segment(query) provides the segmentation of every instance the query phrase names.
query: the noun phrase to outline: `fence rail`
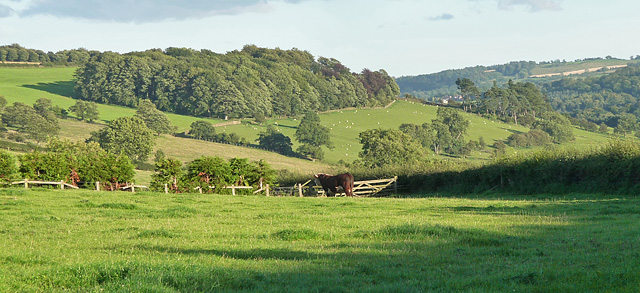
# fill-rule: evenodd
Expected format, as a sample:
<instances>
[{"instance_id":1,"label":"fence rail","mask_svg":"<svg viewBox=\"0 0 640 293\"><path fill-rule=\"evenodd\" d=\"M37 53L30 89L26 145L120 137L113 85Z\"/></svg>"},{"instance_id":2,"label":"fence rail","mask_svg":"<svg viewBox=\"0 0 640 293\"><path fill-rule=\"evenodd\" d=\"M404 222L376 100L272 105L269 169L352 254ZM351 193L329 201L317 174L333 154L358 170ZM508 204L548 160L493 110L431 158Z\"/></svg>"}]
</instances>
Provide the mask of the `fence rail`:
<instances>
[{"instance_id":1,"label":"fence rail","mask_svg":"<svg viewBox=\"0 0 640 293\"><path fill-rule=\"evenodd\" d=\"M12 185L24 184L24 188L29 188L30 185L55 185L60 186L60 189L70 188L75 189L79 189L79 187L75 185L70 184L63 181L45 181L24 179L21 181L11 182L11 186ZM115 189L124 191L129 190L134 193L136 189L150 189L146 186L142 185L127 184L120 186L116 186ZM101 191L100 182L95 182L96 190Z\"/></svg>"},{"instance_id":2,"label":"fence rail","mask_svg":"<svg viewBox=\"0 0 640 293\"><path fill-rule=\"evenodd\" d=\"M59 185L62 190L66 187L77 189L79 188L77 186L66 183L63 181L56 182L48 181L41 181L24 179L24 180L10 183L13 185L21 184L25 184L24 185L25 188L29 188L29 184L38 185Z\"/></svg>"},{"instance_id":3,"label":"fence rail","mask_svg":"<svg viewBox=\"0 0 640 293\"><path fill-rule=\"evenodd\" d=\"M356 196L363 196L365 197L377 195L385 193L397 193L399 187L397 181L397 176L393 177L395 178L360 181L355 181L354 184L353 194ZM284 196L326 196L324 191L321 186L307 185L313 181L309 180L307 182L285 187L271 187L272 194Z\"/></svg>"}]
</instances>

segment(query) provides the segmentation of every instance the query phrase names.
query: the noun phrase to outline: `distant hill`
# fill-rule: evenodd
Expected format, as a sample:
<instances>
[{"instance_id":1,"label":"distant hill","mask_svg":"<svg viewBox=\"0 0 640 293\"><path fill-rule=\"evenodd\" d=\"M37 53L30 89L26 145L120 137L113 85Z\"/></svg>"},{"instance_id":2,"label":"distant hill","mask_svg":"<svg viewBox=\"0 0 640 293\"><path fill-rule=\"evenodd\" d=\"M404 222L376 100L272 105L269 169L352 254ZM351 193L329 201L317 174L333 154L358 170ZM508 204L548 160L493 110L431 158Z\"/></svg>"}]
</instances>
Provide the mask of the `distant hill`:
<instances>
[{"instance_id":1,"label":"distant hill","mask_svg":"<svg viewBox=\"0 0 640 293\"><path fill-rule=\"evenodd\" d=\"M569 76L576 77L584 77L601 75L627 65L640 63L640 57L629 60L609 58L590 58L568 62L558 60L546 62L524 61L516 61L500 65L467 67L462 69L453 69L431 74L427 74L415 76L405 76L396 78L396 82L400 88L401 94L409 94L421 99L430 100L435 100L439 97L458 94L460 90L456 88L455 81L459 78L469 78L482 89L488 89L495 80L498 85L504 84L510 79L516 81L527 81L540 85Z\"/></svg>"}]
</instances>

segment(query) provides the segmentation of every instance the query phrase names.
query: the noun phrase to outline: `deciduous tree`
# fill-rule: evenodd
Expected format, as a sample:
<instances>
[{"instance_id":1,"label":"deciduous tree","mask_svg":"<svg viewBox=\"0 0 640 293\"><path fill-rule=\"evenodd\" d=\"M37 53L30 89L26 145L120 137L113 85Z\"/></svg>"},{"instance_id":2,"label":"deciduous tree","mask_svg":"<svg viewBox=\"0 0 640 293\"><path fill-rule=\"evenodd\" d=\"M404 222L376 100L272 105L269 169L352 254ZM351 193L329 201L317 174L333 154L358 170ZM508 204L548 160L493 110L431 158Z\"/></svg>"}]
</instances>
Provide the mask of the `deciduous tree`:
<instances>
[{"instance_id":1,"label":"deciduous tree","mask_svg":"<svg viewBox=\"0 0 640 293\"><path fill-rule=\"evenodd\" d=\"M166 134L173 133L175 128L167 116L161 111L157 109L155 105L149 99L144 99L139 102L138 109L135 115L144 121L148 128L154 131L159 134Z\"/></svg>"},{"instance_id":2,"label":"deciduous tree","mask_svg":"<svg viewBox=\"0 0 640 293\"><path fill-rule=\"evenodd\" d=\"M426 159L426 153L423 147L410 136L397 129L372 129L359 134L360 142L363 146L359 155L365 165L371 167L377 167L393 165L404 165L418 162Z\"/></svg>"},{"instance_id":3,"label":"deciduous tree","mask_svg":"<svg viewBox=\"0 0 640 293\"><path fill-rule=\"evenodd\" d=\"M117 154L122 153L128 156L134 163L140 163L146 160L152 152L155 141L155 137L152 130L147 127L142 119L134 116L132 117L122 117L111 121L108 126L92 133L89 141L97 141L102 148L112 153Z\"/></svg>"},{"instance_id":4,"label":"deciduous tree","mask_svg":"<svg viewBox=\"0 0 640 293\"><path fill-rule=\"evenodd\" d=\"M330 139L330 130L320 124L320 119L317 113L310 110L302 119L295 134L297 141L302 144L298 151L299 153L313 157L321 160L323 156L320 147L324 145L332 149L333 145Z\"/></svg>"}]
</instances>

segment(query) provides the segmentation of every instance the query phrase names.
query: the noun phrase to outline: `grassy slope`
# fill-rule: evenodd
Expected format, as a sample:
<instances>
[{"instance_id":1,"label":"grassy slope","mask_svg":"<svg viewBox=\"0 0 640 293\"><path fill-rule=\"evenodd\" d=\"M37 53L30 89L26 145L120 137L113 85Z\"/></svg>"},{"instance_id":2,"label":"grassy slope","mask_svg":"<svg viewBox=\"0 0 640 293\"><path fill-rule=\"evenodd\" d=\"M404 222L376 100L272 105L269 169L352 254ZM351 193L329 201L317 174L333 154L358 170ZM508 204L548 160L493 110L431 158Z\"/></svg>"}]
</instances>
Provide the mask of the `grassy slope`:
<instances>
[{"instance_id":1,"label":"grassy slope","mask_svg":"<svg viewBox=\"0 0 640 293\"><path fill-rule=\"evenodd\" d=\"M421 124L430 121L436 117L437 108L406 101L399 101L387 109L366 109L339 111L320 115L323 124L331 129L334 149L325 149L327 163L335 163L342 159L349 162L357 158L361 148L358 138L359 133L365 130L375 128L396 128L403 123ZM72 79L74 68L34 68L26 69L0 68L0 95L4 95L9 102L20 101L31 104L40 97L49 98L56 104L66 108L75 102L68 97L72 91ZM326 169L326 165L311 164L306 161L295 160L255 150L248 150L241 148L169 137L162 137L157 145L164 151L185 161L189 161L199 156L200 153L228 157L250 155L253 161L269 155L273 160L271 164L285 168L291 167L295 170L307 170ZM482 118L475 115L464 114L471 121L467 138L475 140L482 136L487 144L492 144L497 140L505 140L511 133L529 131L521 126L507 124ZM268 124L276 125L281 132L294 140L294 148L298 147L293 135L300 120L293 118L270 120L264 125L245 124L217 127L217 132L234 132L252 142L258 137L258 133L265 130ZM61 136L76 139L88 137L89 132L99 128L101 124L81 124L63 120ZM576 130L576 141L566 145L571 146L584 147L606 141L608 138L599 134ZM108 120L136 113L134 109L100 104L101 119ZM170 119L179 127L179 131L187 130L190 124L200 118L169 114ZM488 153L477 152L471 155L471 159L487 159Z\"/></svg>"},{"instance_id":2,"label":"grassy slope","mask_svg":"<svg viewBox=\"0 0 640 293\"><path fill-rule=\"evenodd\" d=\"M0 272L0 291L182 291L271 291L275 292L310 291L472 291L507 292L637 291L640 286L640 256L636 248L640 229L639 200L634 198L535 199L471 199L449 198L398 199L382 198L316 198L204 195L159 195L150 193L119 193L80 191L1 189L0 194Z\"/></svg>"},{"instance_id":3,"label":"grassy slope","mask_svg":"<svg viewBox=\"0 0 640 293\"><path fill-rule=\"evenodd\" d=\"M75 68L61 68L0 68L0 95L4 96L9 103L18 102L33 104L38 98L48 98L56 105L67 108L76 102L71 98L73 87L72 81ZM225 158L236 157L246 157L252 160L266 159L274 168L309 173L324 171L328 171L330 167L325 164L290 158L259 150L166 136L162 136L157 142L157 149L162 149L166 154L187 162L204 155L217 155ZM98 104L101 120L94 123L87 123L79 122L73 119L60 120L61 129L60 136L76 141L88 138L91 132L104 127L105 122L119 117L134 115L135 109L117 106ZM183 115L167 114L177 128L179 132L189 130L189 125L194 121L203 119ZM149 180L150 172L138 171L137 181L147 185ZM206 119L214 123L221 122L220 120Z\"/></svg>"},{"instance_id":4,"label":"grassy slope","mask_svg":"<svg viewBox=\"0 0 640 293\"><path fill-rule=\"evenodd\" d=\"M370 110L366 109L339 111L320 115L323 125L331 129L331 138L335 147L333 150L325 149L327 162L334 163L341 159L350 162L357 158L361 148L358 137L359 133L368 129L379 128L397 128L403 123L421 124L436 119L437 107L406 101L399 101L387 109ZM528 128L517 125L513 125L487 119L475 115L462 113L471 122L466 139L478 140L481 136L489 146L498 140L504 140L513 133L529 132ZM265 130L267 125L275 125L284 134L293 139L299 121L294 118L271 120L264 125L235 125L218 128L218 131L225 131L234 132L251 140L255 140L258 133ZM582 148L605 142L609 139L607 136L575 129L576 140L563 146ZM485 159L489 157L489 153L479 152L473 152L471 159ZM532 149L521 149L518 151L528 151ZM293 148L297 146L296 141Z\"/></svg>"},{"instance_id":5,"label":"grassy slope","mask_svg":"<svg viewBox=\"0 0 640 293\"><path fill-rule=\"evenodd\" d=\"M31 105L39 98L48 98L56 105L67 108L75 104L75 100L71 99L73 92L73 75L76 69L72 67L36 68L4 68L0 67L0 95L4 96L9 103L20 102ZM98 108L100 113L100 122L106 122L124 116L131 116L135 114L135 109L119 106L98 104ZM206 119L174 114L167 114L172 121L178 128L179 132L187 131L191 123L198 120L205 120L215 123L222 122L221 120L213 119Z\"/></svg>"}]
</instances>

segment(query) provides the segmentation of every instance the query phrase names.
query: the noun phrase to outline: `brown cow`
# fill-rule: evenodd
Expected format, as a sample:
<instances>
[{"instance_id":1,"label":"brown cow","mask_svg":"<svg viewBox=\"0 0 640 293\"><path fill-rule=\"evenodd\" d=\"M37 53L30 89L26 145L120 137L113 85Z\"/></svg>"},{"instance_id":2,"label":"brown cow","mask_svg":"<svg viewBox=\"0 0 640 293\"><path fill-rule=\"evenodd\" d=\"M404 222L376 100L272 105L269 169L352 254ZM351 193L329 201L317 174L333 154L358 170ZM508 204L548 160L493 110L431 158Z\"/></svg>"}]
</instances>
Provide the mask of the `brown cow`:
<instances>
[{"instance_id":1,"label":"brown cow","mask_svg":"<svg viewBox=\"0 0 640 293\"><path fill-rule=\"evenodd\" d=\"M338 193L344 192L347 196L353 196L353 192L354 178L352 174L348 173L341 174L333 176L323 173L314 175L314 178L316 185L320 185L329 196L334 196Z\"/></svg>"}]
</instances>

